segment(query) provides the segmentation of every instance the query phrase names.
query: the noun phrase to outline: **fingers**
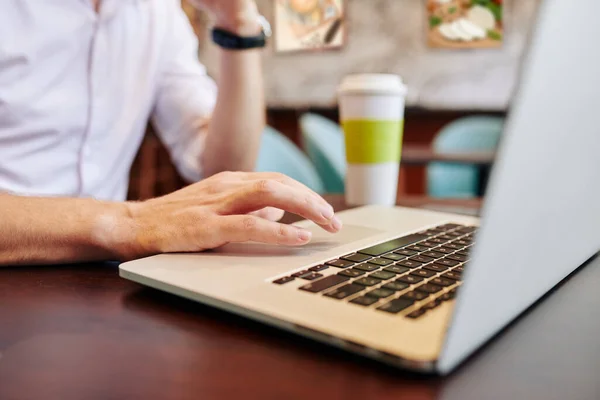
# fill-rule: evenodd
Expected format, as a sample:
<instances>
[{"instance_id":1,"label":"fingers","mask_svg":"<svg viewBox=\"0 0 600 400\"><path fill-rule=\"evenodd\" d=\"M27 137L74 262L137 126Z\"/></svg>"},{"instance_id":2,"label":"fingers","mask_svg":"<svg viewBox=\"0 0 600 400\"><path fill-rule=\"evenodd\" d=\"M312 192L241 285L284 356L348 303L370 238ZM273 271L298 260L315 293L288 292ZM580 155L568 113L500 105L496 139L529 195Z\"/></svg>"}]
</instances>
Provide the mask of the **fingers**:
<instances>
[{"instance_id":1,"label":"fingers","mask_svg":"<svg viewBox=\"0 0 600 400\"><path fill-rule=\"evenodd\" d=\"M283 210L271 207L267 207L253 212L251 214L270 221L279 221L283 217L285 212Z\"/></svg>"},{"instance_id":2,"label":"fingers","mask_svg":"<svg viewBox=\"0 0 600 400\"><path fill-rule=\"evenodd\" d=\"M333 208L328 204L317 201L311 193L306 190L286 185L274 180L268 180L249 181L245 188L236 192L222 207L221 212L224 214L244 214L258 210L267 207L273 207L290 212L311 220L332 232L337 232L339 227L339 220L335 217Z\"/></svg>"},{"instance_id":3,"label":"fingers","mask_svg":"<svg viewBox=\"0 0 600 400\"><path fill-rule=\"evenodd\" d=\"M311 232L295 226L269 221L253 215L235 215L220 217L221 221L218 230L220 237L220 241L224 243L231 242L242 242L253 241L262 243L283 245L296 246L303 245L309 242L312 236Z\"/></svg>"},{"instance_id":4,"label":"fingers","mask_svg":"<svg viewBox=\"0 0 600 400\"><path fill-rule=\"evenodd\" d=\"M281 173L273 172L224 172L219 174L220 179L228 181L230 185L238 183L244 184L248 182L260 180L273 180L281 183L308 192L316 199L314 200L328 206L330 204L318 194L303 184Z\"/></svg>"},{"instance_id":5,"label":"fingers","mask_svg":"<svg viewBox=\"0 0 600 400\"><path fill-rule=\"evenodd\" d=\"M265 179L274 180L286 185L287 185L303 190L307 191L317 198L317 200L325 204L330 204L318 194L311 189L305 185L283 174L275 172L258 172L256 173L246 173L243 179L248 180L258 180Z\"/></svg>"},{"instance_id":6,"label":"fingers","mask_svg":"<svg viewBox=\"0 0 600 400\"><path fill-rule=\"evenodd\" d=\"M263 173L256 173L252 175L263 177L262 178L266 179L272 179L284 184L294 187L301 190L306 191L312 195L316 201L326 206L332 207L324 198L314 191L303 184L281 173L269 172ZM339 231L342 227L342 223L340 219L334 216L330 223L325 225L319 224L324 229L330 232L334 233Z\"/></svg>"}]
</instances>

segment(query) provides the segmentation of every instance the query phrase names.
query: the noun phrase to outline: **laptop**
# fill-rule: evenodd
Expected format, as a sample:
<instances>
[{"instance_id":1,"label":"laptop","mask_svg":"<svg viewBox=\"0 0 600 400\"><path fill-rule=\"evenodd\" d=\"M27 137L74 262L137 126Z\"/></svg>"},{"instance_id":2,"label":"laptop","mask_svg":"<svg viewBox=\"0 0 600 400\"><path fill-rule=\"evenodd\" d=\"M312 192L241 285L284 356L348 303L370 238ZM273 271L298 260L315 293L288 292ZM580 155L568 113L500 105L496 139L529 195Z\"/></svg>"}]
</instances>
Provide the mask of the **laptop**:
<instances>
[{"instance_id":1,"label":"laptop","mask_svg":"<svg viewBox=\"0 0 600 400\"><path fill-rule=\"evenodd\" d=\"M339 234L328 234L306 220L298 224L313 231L313 241L301 249L250 243L230 244L209 253L160 255L121 264L120 275L124 278L278 327L391 365L422 372L446 374L600 250L600 26L597 22L595 0L545 0L541 4L516 92L491 176L481 218L463 215L397 207L367 206L338 213L345 226Z\"/></svg>"}]
</instances>

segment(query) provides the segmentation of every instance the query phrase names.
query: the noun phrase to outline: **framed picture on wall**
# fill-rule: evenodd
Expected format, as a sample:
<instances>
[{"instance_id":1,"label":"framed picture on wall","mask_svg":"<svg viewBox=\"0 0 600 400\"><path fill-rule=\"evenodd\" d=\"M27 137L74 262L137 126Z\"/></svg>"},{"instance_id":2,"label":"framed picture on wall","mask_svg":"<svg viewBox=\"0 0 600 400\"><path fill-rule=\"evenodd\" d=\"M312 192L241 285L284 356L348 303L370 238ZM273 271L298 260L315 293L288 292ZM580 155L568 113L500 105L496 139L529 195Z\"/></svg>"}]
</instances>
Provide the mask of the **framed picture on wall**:
<instances>
[{"instance_id":1,"label":"framed picture on wall","mask_svg":"<svg viewBox=\"0 0 600 400\"><path fill-rule=\"evenodd\" d=\"M427 12L427 40L430 47L455 49L474 48L493 48L502 46L504 31L503 17L504 13L504 7L503 0L425 0Z\"/></svg>"},{"instance_id":2,"label":"framed picture on wall","mask_svg":"<svg viewBox=\"0 0 600 400\"><path fill-rule=\"evenodd\" d=\"M345 12L345 0L274 0L275 14L275 48L277 52L311 51L341 48L345 44L346 34L346 26L344 18Z\"/></svg>"}]
</instances>

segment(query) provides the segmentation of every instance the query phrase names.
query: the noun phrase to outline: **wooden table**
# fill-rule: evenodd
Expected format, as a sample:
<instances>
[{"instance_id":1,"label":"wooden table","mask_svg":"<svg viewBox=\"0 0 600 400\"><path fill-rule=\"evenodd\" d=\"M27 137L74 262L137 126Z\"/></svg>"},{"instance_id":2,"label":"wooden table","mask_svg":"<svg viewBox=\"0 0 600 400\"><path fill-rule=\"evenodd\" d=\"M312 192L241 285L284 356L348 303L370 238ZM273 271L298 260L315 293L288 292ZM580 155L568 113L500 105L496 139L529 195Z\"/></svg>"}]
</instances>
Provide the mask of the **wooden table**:
<instances>
[{"instance_id":1,"label":"wooden table","mask_svg":"<svg viewBox=\"0 0 600 400\"><path fill-rule=\"evenodd\" d=\"M50 267L0 268L0 400L72 399L262 399L442 399L446 400L493 399L600 399L600 382L597 378L600 365L600 320L596 316L600 307L600 260L596 260L575 274L552 294L449 377L420 376L386 367L305 339L120 279L115 264L66 265Z\"/></svg>"}]
</instances>

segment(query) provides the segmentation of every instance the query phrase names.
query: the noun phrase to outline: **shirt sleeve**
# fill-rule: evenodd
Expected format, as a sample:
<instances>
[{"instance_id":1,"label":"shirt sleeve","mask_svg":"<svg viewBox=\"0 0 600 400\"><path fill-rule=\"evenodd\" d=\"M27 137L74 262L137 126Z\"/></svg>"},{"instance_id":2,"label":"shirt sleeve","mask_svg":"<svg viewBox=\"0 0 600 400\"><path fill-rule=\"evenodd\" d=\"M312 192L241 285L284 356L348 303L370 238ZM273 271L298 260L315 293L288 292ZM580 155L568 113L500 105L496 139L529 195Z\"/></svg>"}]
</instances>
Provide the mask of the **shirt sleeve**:
<instances>
[{"instance_id":1,"label":"shirt sleeve","mask_svg":"<svg viewBox=\"0 0 600 400\"><path fill-rule=\"evenodd\" d=\"M152 117L152 122L161 140L167 148L174 163L182 177L191 182L199 181L202 176L200 157L203 150L209 120L216 102L217 90L215 82L207 75L206 69L198 60L198 40L188 19L179 2L173 1L173 8L171 26L164 46L163 57L163 68L160 75Z\"/></svg>"}]
</instances>

